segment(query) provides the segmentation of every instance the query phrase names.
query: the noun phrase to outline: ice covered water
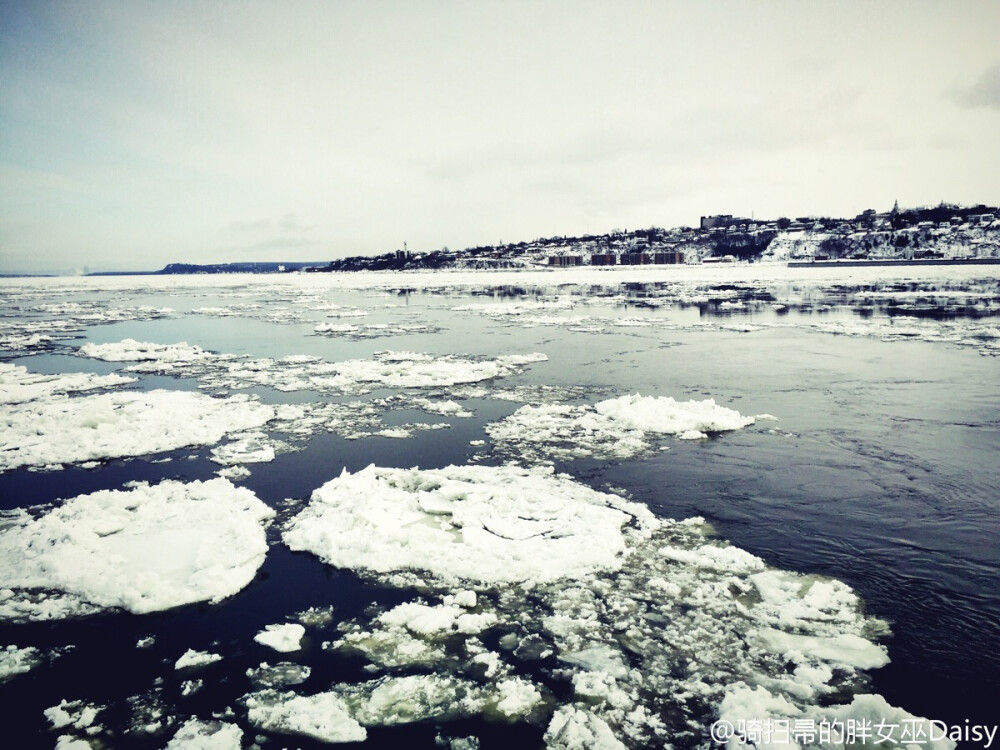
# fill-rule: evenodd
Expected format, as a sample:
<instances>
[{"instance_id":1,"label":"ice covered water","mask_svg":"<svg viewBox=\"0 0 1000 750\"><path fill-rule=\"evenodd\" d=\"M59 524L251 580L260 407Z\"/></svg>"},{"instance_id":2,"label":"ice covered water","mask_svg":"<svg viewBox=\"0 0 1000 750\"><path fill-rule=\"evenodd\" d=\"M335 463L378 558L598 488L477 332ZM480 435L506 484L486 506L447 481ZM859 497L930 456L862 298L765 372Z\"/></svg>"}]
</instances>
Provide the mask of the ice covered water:
<instances>
[{"instance_id":1,"label":"ice covered water","mask_svg":"<svg viewBox=\"0 0 1000 750\"><path fill-rule=\"evenodd\" d=\"M6 510L0 520L0 700L18 746L226 747L364 742L366 746L710 747L714 721L737 725L767 719L805 728L877 720L926 732L926 717L956 725L988 722L998 673L996 508L998 284L987 272L954 268L846 271L753 267L568 273L352 275L10 281L0 326L0 490ZM799 746L841 746L845 738L802 739ZM878 745L906 745L899 731Z\"/></svg>"}]
</instances>

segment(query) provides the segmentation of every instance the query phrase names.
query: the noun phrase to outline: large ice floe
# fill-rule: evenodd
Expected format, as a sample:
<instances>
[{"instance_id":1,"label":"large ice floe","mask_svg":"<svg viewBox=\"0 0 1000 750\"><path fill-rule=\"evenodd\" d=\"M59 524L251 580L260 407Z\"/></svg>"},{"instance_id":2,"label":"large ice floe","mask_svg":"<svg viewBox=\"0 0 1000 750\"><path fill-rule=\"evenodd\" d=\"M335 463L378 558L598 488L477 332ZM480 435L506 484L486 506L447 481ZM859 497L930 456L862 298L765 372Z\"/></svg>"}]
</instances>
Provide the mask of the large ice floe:
<instances>
[{"instance_id":1,"label":"large ice floe","mask_svg":"<svg viewBox=\"0 0 1000 750\"><path fill-rule=\"evenodd\" d=\"M877 705L891 718L927 729L927 723L864 693L865 672L889 660L877 639L888 631L884 622L864 615L858 597L843 582L769 568L760 558L713 538L711 528L700 519L656 519L644 506L593 489L548 469L476 466L421 471L370 467L332 480L314 493L309 505L286 525L285 543L384 584L417 588L421 596L389 607L377 606L337 626L338 634L323 648L363 657L376 678L362 684L340 684L313 696L267 689L247 696L251 724L266 730L317 737L362 737L364 728L430 720L441 724L468 717L534 723L552 748L710 747L715 721L753 727L753 721L836 727L868 718ZM847 739L843 734L824 741L785 742L757 736L756 746L843 748ZM906 737L898 733L880 747L904 746Z\"/></svg>"},{"instance_id":2,"label":"large ice floe","mask_svg":"<svg viewBox=\"0 0 1000 750\"><path fill-rule=\"evenodd\" d=\"M294 355L278 359L255 359L227 354L213 354L184 343L163 345L126 339L116 343L83 345L78 351L80 355L115 362L136 362L125 369L129 371L198 377L205 387L215 389L238 389L264 385L285 392L308 390L324 393L367 393L376 388L430 388L475 383L512 375L530 364L547 360L545 354L502 355L495 358L482 358L389 351L376 352L371 359L359 359L330 362L308 355Z\"/></svg>"},{"instance_id":3,"label":"large ice floe","mask_svg":"<svg viewBox=\"0 0 1000 750\"><path fill-rule=\"evenodd\" d=\"M239 750L242 746L243 731L234 724L217 720L205 721L196 718L192 718L185 722L166 746L166 750Z\"/></svg>"},{"instance_id":4,"label":"large ice floe","mask_svg":"<svg viewBox=\"0 0 1000 750\"><path fill-rule=\"evenodd\" d=\"M57 619L114 608L140 613L163 610L195 602L216 602L240 591L253 579L267 552L266 527L275 514L250 491L221 478L203 482L164 481L157 485L139 484L128 490L102 491L76 497L36 517L24 510L7 520L0 533L0 618L17 621Z\"/></svg>"},{"instance_id":5,"label":"large ice floe","mask_svg":"<svg viewBox=\"0 0 1000 750\"><path fill-rule=\"evenodd\" d=\"M635 394L601 401L593 405L565 405L559 404L525 405L502 421L488 425L486 429L500 452L523 460L570 459L586 457L607 458L630 458L649 450L654 439L667 435L682 439L702 439L713 433L737 430L754 423L756 418L717 404L714 399L677 401L670 397L648 397Z\"/></svg>"},{"instance_id":6,"label":"large ice floe","mask_svg":"<svg viewBox=\"0 0 1000 750\"><path fill-rule=\"evenodd\" d=\"M79 355L112 362L132 362L141 363L129 368L137 372L147 371L168 372L181 369L194 363L235 358L231 355L227 358L207 351L200 347L183 342L172 344L159 344L148 342L140 342L133 339L125 339L117 343L104 344L88 343L79 348Z\"/></svg>"},{"instance_id":7,"label":"large ice floe","mask_svg":"<svg viewBox=\"0 0 1000 750\"><path fill-rule=\"evenodd\" d=\"M546 581L619 565L624 549L623 525L648 522L653 518L645 507L592 491L563 476L509 466L498 468L472 466L424 471L370 467L354 474L344 473L314 492L309 506L284 530L284 542L294 550L308 550L333 565L380 572L416 570L445 580L514 581Z\"/></svg>"},{"instance_id":8,"label":"large ice floe","mask_svg":"<svg viewBox=\"0 0 1000 750\"><path fill-rule=\"evenodd\" d=\"M0 404L22 403L58 394L63 394L114 387L134 382L135 378L127 377L116 374L98 375L87 373L41 374L29 372L26 367L0 362Z\"/></svg>"},{"instance_id":9,"label":"large ice floe","mask_svg":"<svg viewBox=\"0 0 1000 750\"><path fill-rule=\"evenodd\" d=\"M0 405L0 425L4 429L0 442L0 471L21 467L58 468L62 465L153 454L189 446L216 445L225 435L261 427L274 417L274 409L241 395L221 398L190 392L156 390L148 392L116 392L75 397L53 396L28 402Z\"/></svg>"},{"instance_id":10,"label":"large ice floe","mask_svg":"<svg viewBox=\"0 0 1000 750\"><path fill-rule=\"evenodd\" d=\"M251 724L257 728L287 734L301 735L329 743L359 742L367 739L367 731L349 713L342 699L334 693L321 693L309 696L303 696L288 692L263 691L249 697L247 701L248 717Z\"/></svg>"}]
</instances>

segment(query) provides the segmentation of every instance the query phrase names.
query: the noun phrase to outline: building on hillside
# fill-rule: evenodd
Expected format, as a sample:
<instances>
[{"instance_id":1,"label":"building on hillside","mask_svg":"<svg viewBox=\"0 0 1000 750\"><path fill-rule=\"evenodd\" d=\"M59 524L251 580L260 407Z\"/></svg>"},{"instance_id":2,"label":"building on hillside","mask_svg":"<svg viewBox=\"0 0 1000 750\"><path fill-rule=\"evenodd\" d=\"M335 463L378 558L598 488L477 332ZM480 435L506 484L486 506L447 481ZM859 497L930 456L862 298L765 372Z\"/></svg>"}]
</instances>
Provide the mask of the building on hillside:
<instances>
[{"instance_id":1,"label":"building on hillside","mask_svg":"<svg viewBox=\"0 0 1000 750\"><path fill-rule=\"evenodd\" d=\"M620 265L646 265L650 264L650 255L643 253L625 253L620 256Z\"/></svg>"},{"instance_id":2,"label":"building on hillside","mask_svg":"<svg viewBox=\"0 0 1000 750\"><path fill-rule=\"evenodd\" d=\"M562 255L558 256L549 256L548 261L548 266L564 267L579 266L583 265L583 260L582 256L574 255Z\"/></svg>"},{"instance_id":3,"label":"building on hillside","mask_svg":"<svg viewBox=\"0 0 1000 750\"><path fill-rule=\"evenodd\" d=\"M733 219L733 215L716 215L712 216L702 216L700 219L700 228L704 230L727 226Z\"/></svg>"},{"instance_id":4,"label":"building on hillside","mask_svg":"<svg viewBox=\"0 0 1000 750\"><path fill-rule=\"evenodd\" d=\"M617 256L611 252L606 254L591 254L591 266L613 266L617 264Z\"/></svg>"}]
</instances>

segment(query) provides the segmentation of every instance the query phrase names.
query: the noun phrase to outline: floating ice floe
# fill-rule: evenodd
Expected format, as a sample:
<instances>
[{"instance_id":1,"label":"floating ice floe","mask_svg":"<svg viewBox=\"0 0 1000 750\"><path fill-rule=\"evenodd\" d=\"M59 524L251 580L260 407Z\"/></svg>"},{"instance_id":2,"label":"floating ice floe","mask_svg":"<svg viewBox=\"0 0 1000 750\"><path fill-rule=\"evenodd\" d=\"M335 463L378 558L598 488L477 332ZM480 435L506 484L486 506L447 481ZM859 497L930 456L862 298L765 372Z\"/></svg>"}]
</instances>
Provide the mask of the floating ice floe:
<instances>
[{"instance_id":1,"label":"floating ice floe","mask_svg":"<svg viewBox=\"0 0 1000 750\"><path fill-rule=\"evenodd\" d=\"M311 696L302 696L291 693L280 693L276 691L263 691L247 697L248 718L251 724L257 728L285 734L299 735L330 743L361 742L367 738L367 731L349 714L343 701L338 695L331 693L321 693Z\"/></svg>"},{"instance_id":2,"label":"floating ice floe","mask_svg":"<svg viewBox=\"0 0 1000 750\"><path fill-rule=\"evenodd\" d=\"M432 400L428 398L412 398L411 404L429 413L444 416L458 418L472 418L474 414L456 401L450 399L446 400Z\"/></svg>"},{"instance_id":3,"label":"floating ice floe","mask_svg":"<svg viewBox=\"0 0 1000 750\"><path fill-rule=\"evenodd\" d=\"M218 359L220 356L185 342L166 345L147 342L140 342L133 339L125 339L119 342L102 344L88 343L80 347L79 355L111 362L134 362L141 363L128 368L132 371L141 372L145 371L164 372L181 369L193 363Z\"/></svg>"},{"instance_id":4,"label":"floating ice floe","mask_svg":"<svg viewBox=\"0 0 1000 750\"><path fill-rule=\"evenodd\" d=\"M48 467L114 458L143 456L195 445L216 445L226 434L261 427L275 415L274 409L241 395L215 399L202 393L156 390L148 392L117 392L77 397L54 396L22 404L0 406L0 419L4 432L0 442L0 471L26 466Z\"/></svg>"},{"instance_id":5,"label":"floating ice floe","mask_svg":"<svg viewBox=\"0 0 1000 750\"><path fill-rule=\"evenodd\" d=\"M311 607L295 615L296 620L303 625L309 627L320 627L328 625L334 619L334 608L331 606L323 607Z\"/></svg>"},{"instance_id":6,"label":"floating ice floe","mask_svg":"<svg viewBox=\"0 0 1000 750\"><path fill-rule=\"evenodd\" d=\"M446 722L483 713L503 721L529 716L544 701L541 692L527 681L516 678L484 684L453 676L434 674L417 674L401 676L388 676L360 684L338 684L328 691L309 696L271 690L254 693L246 698L249 720L256 727L282 733L302 735L328 742L362 741L368 736L365 727L393 726L428 721Z\"/></svg>"},{"instance_id":7,"label":"floating ice floe","mask_svg":"<svg viewBox=\"0 0 1000 750\"><path fill-rule=\"evenodd\" d=\"M773 748L804 747L834 750L870 746L878 748L926 748L930 750L953 750L956 744L939 725L935 727L927 720L890 705L881 695L856 694L849 704L816 709L810 716L781 696L773 694L760 685L754 689L740 682L729 689L720 706L720 723L724 728L723 742L717 745L728 750L743 750L751 741L757 748ZM757 722L761 715L770 720L766 726Z\"/></svg>"},{"instance_id":8,"label":"floating ice floe","mask_svg":"<svg viewBox=\"0 0 1000 750\"><path fill-rule=\"evenodd\" d=\"M326 310L327 316L333 318L352 318L365 317L369 314L367 311L356 308L345 308L337 306L332 306Z\"/></svg>"},{"instance_id":9,"label":"floating ice floe","mask_svg":"<svg viewBox=\"0 0 1000 750\"><path fill-rule=\"evenodd\" d=\"M586 457L609 458L629 458L650 450L653 437L661 435L672 435L680 439L704 439L711 433L737 430L754 423L756 418L716 404L715 399L679 401L669 397L645 397L635 394L598 402L595 406L583 405L577 406L553 404L524 406L502 421L488 425L486 430L501 452L523 460L570 459Z\"/></svg>"},{"instance_id":10,"label":"floating ice floe","mask_svg":"<svg viewBox=\"0 0 1000 750\"><path fill-rule=\"evenodd\" d=\"M255 432L241 435L236 439L212 449L211 454L211 460L225 466L250 463L266 463L275 459L275 445L264 432Z\"/></svg>"},{"instance_id":11,"label":"floating ice floe","mask_svg":"<svg viewBox=\"0 0 1000 750\"><path fill-rule=\"evenodd\" d=\"M102 376L89 373L41 374L31 373L24 366L0 363L0 404L11 404L22 403L44 398L57 394L65 394L82 391L114 387L133 382L135 378L112 374Z\"/></svg>"},{"instance_id":12,"label":"floating ice floe","mask_svg":"<svg viewBox=\"0 0 1000 750\"><path fill-rule=\"evenodd\" d=\"M197 651L193 649L188 649L182 656L177 659L174 666L175 670L196 669L222 660L222 656L217 654L206 652Z\"/></svg>"},{"instance_id":13,"label":"floating ice floe","mask_svg":"<svg viewBox=\"0 0 1000 750\"><path fill-rule=\"evenodd\" d=\"M37 333L29 333L19 326L0 325L0 352L7 356L15 354L23 355L37 353L52 348L54 341L54 336Z\"/></svg>"},{"instance_id":14,"label":"floating ice floe","mask_svg":"<svg viewBox=\"0 0 1000 750\"><path fill-rule=\"evenodd\" d=\"M444 386L478 382L510 375L529 364L548 360L544 354L506 355L491 359L476 360L449 355L439 356L409 352L378 352L369 360L348 360L325 366L329 375L319 372L311 377L321 384L341 390L350 390L368 386L407 388L416 388Z\"/></svg>"},{"instance_id":15,"label":"floating ice floe","mask_svg":"<svg viewBox=\"0 0 1000 750\"><path fill-rule=\"evenodd\" d=\"M425 598L371 611L337 626L342 636L324 647L366 657L372 670L390 673L369 683L332 688L346 714L365 727L431 719L442 722L473 715L538 722L550 747L644 747L654 744L697 745L710 742L709 728L716 720L728 718L823 720L836 716L861 716L876 699L850 697L866 686L866 671L888 663L886 648L875 641L888 630L882 621L865 616L855 592L839 581L772 569L751 553L715 540L701 518L681 522L654 518L642 507L595 491L550 472L502 466L435 470L367 469L326 484L285 531L285 542L389 585L420 585ZM774 703L750 704L743 690L774 697ZM393 676L401 670L426 670L429 674ZM568 695L555 710L550 695ZM602 510L608 518L590 517L587 509Z\"/></svg>"},{"instance_id":16,"label":"floating ice floe","mask_svg":"<svg viewBox=\"0 0 1000 750\"><path fill-rule=\"evenodd\" d=\"M625 550L625 527L640 529L654 518L645 507L591 489L543 469L497 468L467 466L425 471L369 467L354 474L344 473L314 492L309 506L292 521L282 536L289 548L312 552L334 566L377 572L408 571L448 580L515 581L545 581L619 566Z\"/></svg>"},{"instance_id":17,"label":"floating ice floe","mask_svg":"<svg viewBox=\"0 0 1000 750\"><path fill-rule=\"evenodd\" d=\"M243 731L237 726L231 723L222 721L204 721L196 718L192 718L183 724L171 740L166 744L166 750L239 750L242 746Z\"/></svg>"},{"instance_id":18,"label":"floating ice floe","mask_svg":"<svg viewBox=\"0 0 1000 750\"><path fill-rule=\"evenodd\" d=\"M159 308L146 305L131 307L114 306L104 301L92 300L86 301L42 304L34 308L34 311L51 315L64 316L88 325L136 320L149 320L170 317L176 312L171 308Z\"/></svg>"},{"instance_id":19,"label":"floating ice floe","mask_svg":"<svg viewBox=\"0 0 1000 750\"><path fill-rule=\"evenodd\" d=\"M514 302L480 303L472 303L450 307L452 312L473 312L496 318L503 318L547 311L567 310L573 308L577 301L572 297L565 297L551 298Z\"/></svg>"},{"instance_id":20,"label":"floating ice floe","mask_svg":"<svg viewBox=\"0 0 1000 750\"><path fill-rule=\"evenodd\" d=\"M448 644L456 635L471 636L497 625L497 615L491 611L474 612L476 605L475 592L467 591L455 596L444 596L444 603L434 606L418 602L407 602L377 616L369 629L354 623L342 624L340 628L344 634L341 639L323 645L327 649L363 655L372 663L384 668L401 667L417 667L439 669L455 661L455 656L449 653ZM495 676L496 669L487 676Z\"/></svg>"},{"instance_id":21,"label":"floating ice floe","mask_svg":"<svg viewBox=\"0 0 1000 750\"><path fill-rule=\"evenodd\" d=\"M242 317L280 324L294 324L304 322L304 317L299 311L276 304L281 300L268 298L268 306L258 303L244 303L226 306L215 306L201 307L191 310L189 314L211 317Z\"/></svg>"},{"instance_id":22,"label":"floating ice floe","mask_svg":"<svg viewBox=\"0 0 1000 750\"><path fill-rule=\"evenodd\" d=\"M60 735L56 741L55 750L94 750L93 745L88 741L67 735Z\"/></svg>"},{"instance_id":23,"label":"floating ice floe","mask_svg":"<svg viewBox=\"0 0 1000 750\"><path fill-rule=\"evenodd\" d=\"M23 308L18 318L0 321L0 352L6 355L29 355L54 349L56 342L76 336L87 327L129 320L150 320L171 317L175 311L168 308L155 308L147 306L131 307L114 307L103 301L46 304ZM50 289L43 293L49 299L55 291Z\"/></svg>"},{"instance_id":24,"label":"floating ice floe","mask_svg":"<svg viewBox=\"0 0 1000 750\"><path fill-rule=\"evenodd\" d=\"M131 713L131 721L128 730L128 734L137 735L160 736L169 728L177 724L178 718L169 704L165 701L162 688L155 688L148 692L130 696L126 699Z\"/></svg>"},{"instance_id":25,"label":"floating ice floe","mask_svg":"<svg viewBox=\"0 0 1000 750\"><path fill-rule=\"evenodd\" d=\"M324 323L316 325L313 331L317 334L331 336L341 336L355 340L391 336L411 335L418 333L431 333L436 332L440 329L423 324L382 323L361 325L344 323L334 324Z\"/></svg>"},{"instance_id":26,"label":"floating ice floe","mask_svg":"<svg viewBox=\"0 0 1000 750\"><path fill-rule=\"evenodd\" d=\"M572 706L564 706L555 712L544 736L546 747L555 750L626 750L626 746L618 739L607 723L589 711Z\"/></svg>"},{"instance_id":27,"label":"floating ice floe","mask_svg":"<svg viewBox=\"0 0 1000 750\"><path fill-rule=\"evenodd\" d=\"M305 682L311 674L310 666L287 662L281 662L271 665L263 661L257 668L251 668L246 671L246 675L257 688L271 688L292 686Z\"/></svg>"},{"instance_id":28,"label":"floating ice floe","mask_svg":"<svg viewBox=\"0 0 1000 750\"><path fill-rule=\"evenodd\" d=\"M406 438L419 431L446 429L451 426L446 423L415 422L386 427L382 418L387 412L397 409L419 409L431 414L461 418L473 415L454 402L439 402L402 396L394 396L389 398L341 403L287 404L276 406L276 418L269 425L269 429L286 434L293 438L300 439L321 432L335 433L350 441L374 436ZM267 444L285 450L288 445L276 444L272 438Z\"/></svg>"},{"instance_id":29,"label":"floating ice floe","mask_svg":"<svg viewBox=\"0 0 1000 750\"><path fill-rule=\"evenodd\" d=\"M917 340L932 343L944 343L975 348L984 355L1000 355L1000 328L994 323L964 320L953 320L945 321L912 317L899 316L887 319L848 321L832 321L783 323L780 327L800 327L824 333L857 337L874 337L886 342L911 341Z\"/></svg>"},{"instance_id":30,"label":"floating ice floe","mask_svg":"<svg viewBox=\"0 0 1000 750\"><path fill-rule=\"evenodd\" d=\"M241 590L253 579L267 552L265 527L275 513L248 490L236 487L223 478L202 482L165 481L157 485L140 484L128 491L104 491L78 496L34 519L22 511L21 518L0 532L0 618L17 621L58 619L115 608L141 613L163 610L195 602L216 602Z\"/></svg>"},{"instance_id":31,"label":"floating ice floe","mask_svg":"<svg viewBox=\"0 0 1000 750\"><path fill-rule=\"evenodd\" d=\"M185 680L181 682L180 689L180 693L182 697L187 697L193 695L201 690L204 686L204 680L196 677L195 679Z\"/></svg>"},{"instance_id":32,"label":"floating ice floe","mask_svg":"<svg viewBox=\"0 0 1000 750\"><path fill-rule=\"evenodd\" d=\"M28 647L20 648L14 645L10 645L0 649L0 684L17 675L26 673L42 662L41 652L36 647Z\"/></svg>"},{"instance_id":33,"label":"floating ice floe","mask_svg":"<svg viewBox=\"0 0 1000 750\"><path fill-rule=\"evenodd\" d=\"M427 388L475 383L512 375L530 364L547 360L545 354L505 355L491 359L390 351L376 352L371 359L327 362L315 357L292 356L281 359L256 359L211 353L185 344L161 345L127 339L117 343L85 345L78 350L78 354L111 361L136 361L125 370L198 377L206 388L236 389L265 385L285 392L310 390L326 393L366 393L375 388Z\"/></svg>"},{"instance_id":34,"label":"floating ice floe","mask_svg":"<svg viewBox=\"0 0 1000 750\"><path fill-rule=\"evenodd\" d=\"M256 642L280 652L286 653L301 650L301 641L305 633L305 629L302 625L295 623L286 623L284 624L274 624L266 626L265 630L257 634L254 638Z\"/></svg>"},{"instance_id":35,"label":"floating ice floe","mask_svg":"<svg viewBox=\"0 0 1000 750\"><path fill-rule=\"evenodd\" d=\"M97 715L103 710L101 706L90 704L80 700L74 701L68 701L64 699L59 705L48 708L43 712L53 729L59 729L69 727L80 730L93 729Z\"/></svg>"}]
</instances>

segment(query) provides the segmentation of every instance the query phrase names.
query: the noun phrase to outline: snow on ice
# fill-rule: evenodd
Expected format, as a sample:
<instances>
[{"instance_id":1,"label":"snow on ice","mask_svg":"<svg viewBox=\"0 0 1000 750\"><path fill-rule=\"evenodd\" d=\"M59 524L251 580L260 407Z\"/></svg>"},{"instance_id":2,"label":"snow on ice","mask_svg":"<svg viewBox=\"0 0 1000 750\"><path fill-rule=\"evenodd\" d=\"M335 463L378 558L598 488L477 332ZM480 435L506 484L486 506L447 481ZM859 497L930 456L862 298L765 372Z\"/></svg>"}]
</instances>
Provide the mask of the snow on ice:
<instances>
[{"instance_id":1,"label":"snow on ice","mask_svg":"<svg viewBox=\"0 0 1000 750\"><path fill-rule=\"evenodd\" d=\"M58 729L69 727L80 730L85 730L93 726L98 714L102 711L103 707L86 703L85 701L68 701L64 699L59 705L48 708L44 712L47 720L53 728Z\"/></svg>"},{"instance_id":2,"label":"snow on ice","mask_svg":"<svg viewBox=\"0 0 1000 750\"><path fill-rule=\"evenodd\" d=\"M269 647L279 652L287 653L297 651L301 648L301 641L305 633L305 629L302 625L295 623L286 623L284 624L274 624L266 626L265 630L257 634L254 639L258 643Z\"/></svg>"},{"instance_id":3,"label":"snow on ice","mask_svg":"<svg viewBox=\"0 0 1000 750\"><path fill-rule=\"evenodd\" d=\"M243 731L236 725L221 721L203 721L196 718L192 718L183 724L166 746L166 750L239 750L242 746Z\"/></svg>"},{"instance_id":4,"label":"snow on ice","mask_svg":"<svg viewBox=\"0 0 1000 750\"><path fill-rule=\"evenodd\" d=\"M274 409L241 395L219 398L191 392L156 390L148 392L117 392L76 397L54 396L20 404L0 406L0 422L4 433L0 441L0 471L26 466L46 468L111 458L142 456L197 445L215 445L227 434L260 427L274 417Z\"/></svg>"},{"instance_id":5,"label":"snow on ice","mask_svg":"<svg viewBox=\"0 0 1000 750\"><path fill-rule=\"evenodd\" d=\"M342 336L346 338L357 340L392 336L409 335L419 333L433 333L439 330L423 324L416 324L410 325L398 323L390 324L384 323L359 325L343 323L335 324L324 323L318 325L313 329L316 334L331 336Z\"/></svg>"},{"instance_id":6,"label":"snow on ice","mask_svg":"<svg viewBox=\"0 0 1000 750\"><path fill-rule=\"evenodd\" d=\"M175 670L194 669L202 667L222 660L222 656L217 654L206 652L197 651L193 649L188 649L182 656L177 659L174 666Z\"/></svg>"},{"instance_id":7,"label":"snow on ice","mask_svg":"<svg viewBox=\"0 0 1000 750\"><path fill-rule=\"evenodd\" d=\"M0 649L0 683L12 678L17 675L26 673L42 662L40 650L33 647L20 648L12 644Z\"/></svg>"},{"instance_id":8,"label":"snow on ice","mask_svg":"<svg viewBox=\"0 0 1000 750\"><path fill-rule=\"evenodd\" d=\"M148 306L128 307L115 307L102 300L43 304L34 306L28 305L20 307L21 313L17 318L6 318L0 322L0 352L27 355L54 350L56 342L71 338L88 327L124 321L151 320L171 317L174 311L169 308L157 308ZM56 288L47 288L24 291L25 300L37 297L49 299L63 291ZM9 287L4 289L5 301L13 301L18 295Z\"/></svg>"},{"instance_id":9,"label":"snow on ice","mask_svg":"<svg viewBox=\"0 0 1000 750\"><path fill-rule=\"evenodd\" d=\"M82 356L114 362L122 362L127 361L156 363L159 369L170 369L201 361L218 358L217 356L197 346L190 345L185 342L167 345L145 342L139 342L133 339L125 339L117 343L107 343L103 344L87 343L80 347L79 354ZM137 366L130 369L141 372L143 367Z\"/></svg>"},{"instance_id":10,"label":"snow on ice","mask_svg":"<svg viewBox=\"0 0 1000 750\"><path fill-rule=\"evenodd\" d=\"M367 731L349 713L342 699L334 693L321 693L310 696L302 696L291 693L282 693L275 691L263 691L247 697L248 718L251 724L257 728L287 734L301 735L329 743L360 742L367 738Z\"/></svg>"},{"instance_id":11,"label":"snow on ice","mask_svg":"<svg viewBox=\"0 0 1000 750\"><path fill-rule=\"evenodd\" d=\"M502 421L487 426L487 431L501 452L524 460L569 459L585 457L612 458L630 458L651 449L651 439L661 435L672 435L679 439L704 439L711 433L737 430L755 423L755 418L716 404L715 399L680 401L667 397L646 397L635 394L598 402L595 406L550 404L524 406Z\"/></svg>"},{"instance_id":12,"label":"snow on ice","mask_svg":"<svg viewBox=\"0 0 1000 750\"><path fill-rule=\"evenodd\" d=\"M634 525L641 527L653 520L647 508L591 489L542 469L498 468L468 466L426 471L369 467L352 475L346 472L314 492L309 506L284 530L284 542L294 550L308 550L334 566L373 571L418 571L447 580L514 581L545 581L619 566L625 552L624 527Z\"/></svg>"},{"instance_id":13,"label":"snow on ice","mask_svg":"<svg viewBox=\"0 0 1000 750\"><path fill-rule=\"evenodd\" d=\"M78 354L110 361L135 361L125 370L198 377L206 387L216 389L237 389L258 386L267 386L285 392L310 390L326 393L366 393L375 388L418 388L439 387L481 382L514 374L530 364L547 360L545 354L503 355L492 359L389 351L376 352L372 358L326 362L316 357L294 356L278 359L253 359L231 355L213 354L185 344L161 345L127 339L120 342L100 345L87 344L80 348Z\"/></svg>"},{"instance_id":14,"label":"snow on ice","mask_svg":"<svg viewBox=\"0 0 1000 750\"><path fill-rule=\"evenodd\" d=\"M505 720L527 717L544 701L541 692L531 684L518 678L482 685L470 680L454 676L433 674L415 674L402 676L387 676L361 684L338 684L328 691L309 696L271 690L254 693L246 698L251 723L257 727L284 733L302 735L330 742L363 741L367 736L366 727L392 726L432 720L447 721L483 714Z\"/></svg>"},{"instance_id":15,"label":"snow on ice","mask_svg":"<svg viewBox=\"0 0 1000 750\"><path fill-rule=\"evenodd\" d=\"M257 688L270 688L290 686L303 683L308 679L312 671L309 666L297 664L292 662L282 662L272 665L263 661L257 668L251 668L246 671L246 675Z\"/></svg>"},{"instance_id":16,"label":"snow on ice","mask_svg":"<svg viewBox=\"0 0 1000 750\"><path fill-rule=\"evenodd\" d=\"M837 705L835 697L864 687L864 671L887 663L886 649L875 640L887 631L884 622L864 615L858 597L843 582L771 569L758 557L715 539L701 518L680 522L652 517L646 509L545 470L500 466L429 470L369 469L337 478L315 492L310 505L284 530L285 543L390 585L419 585L425 598L374 610L337 626L342 636L323 647L365 657L371 669L390 673L367 685L334 686L349 715L365 726L468 715L513 716L543 722L550 747L637 747L670 742L698 743L716 718L738 714L744 688L780 698L780 717L820 720L838 711L847 716L857 705ZM565 683L572 696L552 714L551 686L525 674L528 665L545 664L551 680ZM423 670L431 674L395 677L398 669Z\"/></svg>"},{"instance_id":17,"label":"snow on ice","mask_svg":"<svg viewBox=\"0 0 1000 750\"><path fill-rule=\"evenodd\" d=\"M18 404L59 394L114 387L136 381L136 379L115 374L101 376L88 373L69 373L54 375L30 373L24 366L0 363L0 404Z\"/></svg>"},{"instance_id":18,"label":"snow on ice","mask_svg":"<svg viewBox=\"0 0 1000 750\"><path fill-rule=\"evenodd\" d=\"M143 614L201 601L216 602L241 590L252 580L267 553L265 526L275 514L252 493L221 478L203 482L164 481L157 485L140 484L127 491L102 491L74 498L34 519L23 511L20 520L0 531L0 618L17 621L57 619L115 608Z\"/></svg>"}]
</instances>

